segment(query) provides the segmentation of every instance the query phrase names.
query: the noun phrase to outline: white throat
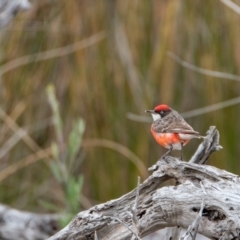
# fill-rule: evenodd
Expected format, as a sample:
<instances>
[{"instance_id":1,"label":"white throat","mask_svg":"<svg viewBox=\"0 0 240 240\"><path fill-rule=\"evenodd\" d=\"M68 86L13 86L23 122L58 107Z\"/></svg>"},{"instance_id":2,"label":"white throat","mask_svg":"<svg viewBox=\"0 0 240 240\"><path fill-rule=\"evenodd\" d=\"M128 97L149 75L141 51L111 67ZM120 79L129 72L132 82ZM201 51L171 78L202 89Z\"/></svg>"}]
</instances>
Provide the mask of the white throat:
<instances>
[{"instance_id":1,"label":"white throat","mask_svg":"<svg viewBox=\"0 0 240 240\"><path fill-rule=\"evenodd\" d=\"M156 113L152 114L154 113L150 114L152 115L153 121L155 121L161 119L161 116L158 114L154 114Z\"/></svg>"}]
</instances>

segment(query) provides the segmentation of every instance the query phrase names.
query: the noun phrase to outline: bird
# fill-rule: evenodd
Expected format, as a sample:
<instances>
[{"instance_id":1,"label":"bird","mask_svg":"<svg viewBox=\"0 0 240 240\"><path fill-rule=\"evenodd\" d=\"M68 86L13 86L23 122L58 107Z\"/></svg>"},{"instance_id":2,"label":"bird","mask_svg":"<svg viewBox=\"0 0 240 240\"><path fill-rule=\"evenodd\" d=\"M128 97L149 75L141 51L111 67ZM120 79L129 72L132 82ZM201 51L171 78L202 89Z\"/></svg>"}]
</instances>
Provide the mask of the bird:
<instances>
[{"instance_id":1,"label":"bird","mask_svg":"<svg viewBox=\"0 0 240 240\"><path fill-rule=\"evenodd\" d=\"M154 138L158 144L168 149L168 151L161 157L163 158L167 156L172 150L181 150L181 160L183 160L183 148L191 139L196 138L205 138L202 136L189 125L179 113L165 104L161 104L157 106L152 110L146 110L145 112L152 114L153 122L151 128L151 132Z\"/></svg>"}]
</instances>

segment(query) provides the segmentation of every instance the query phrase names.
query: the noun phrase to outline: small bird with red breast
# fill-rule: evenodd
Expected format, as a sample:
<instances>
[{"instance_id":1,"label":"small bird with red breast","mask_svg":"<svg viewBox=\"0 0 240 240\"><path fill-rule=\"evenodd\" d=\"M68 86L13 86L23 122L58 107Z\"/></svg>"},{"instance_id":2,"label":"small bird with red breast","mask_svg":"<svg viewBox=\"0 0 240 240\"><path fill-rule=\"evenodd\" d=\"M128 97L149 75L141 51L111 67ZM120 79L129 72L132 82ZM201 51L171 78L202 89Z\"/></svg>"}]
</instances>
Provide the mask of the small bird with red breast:
<instances>
[{"instance_id":1,"label":"small bird with red breast","mask_svg":"<svg viewBox=\"0 0 240 240\"><path fill-rule=\"evenodd\" d=\"M172 109L168 105L162 104L155 107L154 110L148 110L144 111L151 114L153 118L153 122L151 126L151 131L153 136L159 145L169 149L162 157L163 158L169 154L173 150L181 150L181 161L183 158L183 147L193 138L203 138L198 132L194 131L192 127L188 124L178 112Z\"/></svg>"}]
</instances>

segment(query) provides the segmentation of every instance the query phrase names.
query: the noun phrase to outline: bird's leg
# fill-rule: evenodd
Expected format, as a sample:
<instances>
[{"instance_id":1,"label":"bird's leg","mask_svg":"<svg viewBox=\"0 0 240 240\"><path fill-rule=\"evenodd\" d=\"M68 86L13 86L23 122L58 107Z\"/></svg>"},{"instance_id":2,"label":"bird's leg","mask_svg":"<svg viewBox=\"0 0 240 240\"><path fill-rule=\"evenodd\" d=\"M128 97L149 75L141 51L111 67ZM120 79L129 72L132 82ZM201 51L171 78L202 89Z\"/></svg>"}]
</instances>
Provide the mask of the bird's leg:
<instances>
[{"instance_id":1,"label":"bird's leg","mask_svg":"<svg viewBox=\"0 0 240 240\"><path fill-rule=\"evenodd\" d=\"M183 143L181 141L181 155L180 160L183 161Z\"/></svg>"},{"instance_id":2,"label":"bird's leg","mask_svg":"<svg viewBox=\"0 0 240 240\"><path fill-rule=\"evenodd\" d=\"M173 147L174 146L170 145L170 149L160 158L164 158L172 151Z\"/></svg>"}]
</instances>

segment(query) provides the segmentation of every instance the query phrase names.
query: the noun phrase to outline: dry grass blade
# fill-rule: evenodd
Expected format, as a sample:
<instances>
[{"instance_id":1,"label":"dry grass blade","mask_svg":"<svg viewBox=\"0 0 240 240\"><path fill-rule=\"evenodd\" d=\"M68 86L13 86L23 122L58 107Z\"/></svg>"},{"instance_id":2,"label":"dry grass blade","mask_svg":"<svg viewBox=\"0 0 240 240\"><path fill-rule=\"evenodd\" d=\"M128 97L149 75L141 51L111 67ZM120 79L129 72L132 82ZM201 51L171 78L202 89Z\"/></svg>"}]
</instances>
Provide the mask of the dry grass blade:
<instances>
[{"instance_id":1,"label":"dry grass blade","mask_svg":"<svg viewBox=\"0 0 240 240\"><path fill-rule=\"evenodd\" d=\"M26 104L24 102L20 101L16 104L16 105L12 111L9 115L9 116L12 120L16 122L19 117L22 114L26 107ZM0 140L2 143L2 139L5 143L7 141L4 139L5 133L6 135L9 130L9 128L5 125L7 124L3 124L3 125L0 130Z\"/></svg>"},{"instance_id":2,"label":"dry grass blade","mask_svg":"<svg viewBox=\"0 0 240 240\"><path fill-rule=\"evenodd\" d=\"M131 53L131 49L130 49L127 37L123 27L119 20L117 16L116 15L114 25L115 33L115 37L117 45L117 49L121 60L126 69L128 76L130 88L136 105L137 107L140 103L144 106L145 104L143 100L143 96L141 86L136 68L134 65L133 60Z\"/></svg>"},{"instance_id":3,"label":"dry grass blade","mask_svg":"<svg viewBox=\"0 0 240 240\"><path fill-rule=\"evenodd\" d=\"M26 135L26 132L22 131L22 129L19 130L11 137L6 141L5 142L1 147L0 150L0 159L4 157L19 141L21 139Z\"/></svg>"},{"instance_id":4,"label":"dry grass blade","mask_svg":"<svg viewBox=\"0 0 240 240\"><path fill-rule=\"evenodd\" d=\"M240 97L237 97L232 99L224 101L214 104L201 108L186 112L180 114L185 118L189 118L201 115L207 113L222 109L228 107L238 104L240 104Z\"/></svg>"},{"instance_id":5,"label":"dry grass blade","mask_svg":"<svg viewBox=\"0 0 240 240\"><path fill-rule=\"evenodd\" d=\"M2 181L19 170L46 157L50 155L52 150L51 147L50 148L44 149L39 151L24 158L9 166L4 169L0 172L0 182Z\"/></svg>"},{"instance_id":6,"label":"dry grass blade","mask_svg":"<svg viewBox=\"0 0 240 240\"><path fill-rule=\"evenodd\" d=\"M23 137L23 140L27 145L33 151L39 150L40 147L36 144L34 140L27 134L25 130L18 126L14 120L3 111L4 110L0 108L0 119L2 119L5 123L13 132L17 133ZM22 131L25 134L21 134Z\"/></svg>"},{"instance_id":7,"label":"dry grass blade","mask_svg":"<svg viewBox=\"0 0 240 240\"><path fill-rule=\"evenodd\" d=\"M9 128L14 132L19 134L19 137L23 139L23 140L30 149L35 152L41 150L41 148L27 133L23 128L19 127L15 121L9 116L0 108L0 119L2 119ZM45 157L47 158L50 156L47 154L45 154Z\"/></svg>"},{"instance_id":8,"label":"dry grass blade","mask_svg":"<svg viewBox=\"0 0 240 240\"><path fill-rule=\"evenodd\" d=\"M139 122L143 122L147 123L148 121L148 123L152 122L152 118L148 116L144 116L128 112L126 115L127 118L131 120Z\"/></svg>"},{"instance_id":9,"label":"dry grass blade","mask_svg":"<svg viewBox=\"0 0 240 240\"><path fill-rule=\"evenodd\" d=\"M236 4L230 0L219 0L238 14L240 14L240 7Z\"/></svg>"},{"instance_id":10,"label":"dry grass blade","mask_svg":"<svg viewBox=\"0 0 240 240\"><path fill-rule=\"evenodd\" d=\"M240 97L237 97L232 99L224 101L214 104L204 107L193 110L186 112L180 113L185 119L201 115L207 113L222 109L228 107L235 105L240 104ZM140 122L144 122L149 123L147 122L152 122L152 119L149 117L144 116L135 114L133 113L127 113L127 118L134 121Z\"/></svg>"},{"instance_id":11,"label":"dry grass blade","mask_svg":"<svg viewBox=\"0 0 240 240\"><path fill-rule=\"evenodd\" d=\"M9 115L15 122L16 120L17 119L23 114L23 113L27 106L27 104L25 102L21 101L19 101L15 106L12 111Z\"/></svg>"},{"instance_id":12,"label":"dry grass blade","mask_svg":"<svg viewBox=\"0 0 240 240\"><path fill-rule=\"evenodd\" d=\"M53 58L60 57L91 46L104 39L105 37L105 32L103 31L93 35L90 37L83 40L67 46L51 50L38 53L25 56L15 59L4 64L0 67L0 76L1 76L7 72L21 66L28 64L32 62L36 62L46 60Z\"/></svg>"},{"instance_id":13,"label":"dry grass blade","mask_svg":"<svg viewBox=\"0 0 240 240\"><path fill-rule=\"evenodd\" d=\"M178 56L171 52L168 52L168 56L170 57L182 66L186 68L199 73L202 74L213 77L216 77L230 80L239 81L240 81L240 76L232 74L216 71L206 69L198 67L185 61L184 61L178 57Z\"/></svg>"},{"instance_id":14,"label":"dry grass blade","mask_svg":"<svg viewBox=\"0 0 240 240\"><path fill-rule=\"evenodd\" d=\"M104 139L87 139L83 141L82 147L104 147L112 149L120 153L130 160L138 169L141 174L144 178L148 177L148 172L146 168L140 159L132 152L126 147L118 143L114 142L110 140Z\"/></svg>"}]
</instances>

